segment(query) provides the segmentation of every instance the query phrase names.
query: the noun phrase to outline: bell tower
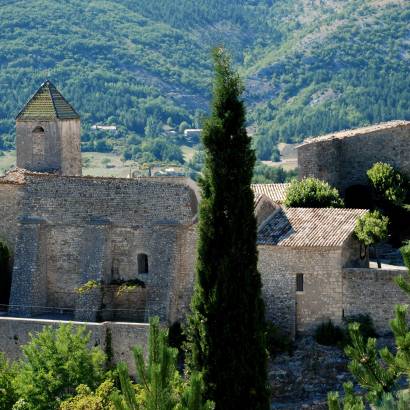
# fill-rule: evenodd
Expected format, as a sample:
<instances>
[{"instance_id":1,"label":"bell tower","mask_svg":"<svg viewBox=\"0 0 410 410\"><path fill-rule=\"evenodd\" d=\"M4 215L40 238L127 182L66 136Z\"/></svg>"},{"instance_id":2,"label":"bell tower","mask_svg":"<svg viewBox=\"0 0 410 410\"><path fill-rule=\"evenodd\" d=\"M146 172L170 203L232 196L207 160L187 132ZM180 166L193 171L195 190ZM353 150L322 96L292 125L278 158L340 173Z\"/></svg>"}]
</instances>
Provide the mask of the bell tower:
<instances>
[{"instance_id":1,"label":"bell tower","mask_svg":"<svg viewBox=\"0 0 410 410\"><path fill-rule=\"evenodd\" d=\"M61 175L80 176L82 172L80 142L80 116L50 81L45 81L16 117L16 139L17 167L39 172L55 172Z\"/></svg>"}]
</instances>

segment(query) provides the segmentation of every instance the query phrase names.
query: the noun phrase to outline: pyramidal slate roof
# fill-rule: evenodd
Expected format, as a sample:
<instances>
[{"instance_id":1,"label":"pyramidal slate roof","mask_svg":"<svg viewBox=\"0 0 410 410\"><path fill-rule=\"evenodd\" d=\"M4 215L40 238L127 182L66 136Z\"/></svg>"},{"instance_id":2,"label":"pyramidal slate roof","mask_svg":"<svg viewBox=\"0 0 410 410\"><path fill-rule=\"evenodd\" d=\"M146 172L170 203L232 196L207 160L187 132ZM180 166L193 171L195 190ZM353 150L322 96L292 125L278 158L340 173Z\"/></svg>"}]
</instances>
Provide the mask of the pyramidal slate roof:
<instances>
[{"instance_id":1,"label":"pyramidal slate roof","mask_svg":"<svg viewBox=\"0 0 410 410\"><path fill-rule=\"evenodd\" d=\"M68 119L79 119L80 116L51 82L47 80L47 81L43 83L35 94L29 100L16 118L18 120L50 120L59 119L63 120Z\"/></svg>"}]
</instances>

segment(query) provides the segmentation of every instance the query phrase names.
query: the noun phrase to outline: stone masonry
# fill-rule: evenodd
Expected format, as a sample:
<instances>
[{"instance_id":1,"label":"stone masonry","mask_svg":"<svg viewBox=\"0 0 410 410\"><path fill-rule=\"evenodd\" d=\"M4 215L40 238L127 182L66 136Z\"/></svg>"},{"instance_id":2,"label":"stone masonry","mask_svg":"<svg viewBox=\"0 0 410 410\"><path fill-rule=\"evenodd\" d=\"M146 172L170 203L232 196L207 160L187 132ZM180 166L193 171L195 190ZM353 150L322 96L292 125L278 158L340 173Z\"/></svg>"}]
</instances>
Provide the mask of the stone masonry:
<instances>
[{"instance_id":1,"label":"stone masonry","mask_svg":"<svg viewBox=\"0 0 410 410\"><path fill-rule=\"evenodd\" d=\"M316 138L308 139L298 147L298 156L299 178L314 177L327 181L344 193L347 188L356 185L367 185L366 171L376 162L387 162L410 178L410 121L393 121L387 123L346 131L339 132Z\"/></svg>"},{"instance_id":2,"label":"stone masonry","mask_svg":"<svg viewBox=\"0 0 410 410\"><path fill-rule=\"evenodd\" d=\"M100 342L109 328L121 348L113 354L117 362L133 344L146 340L146 326L130 322L146 322L154 314L167 324L185 320L194 286L199 194L194 182L184 177L157 177L130 179L81 177L80 120L78 114L50 82L45 82L17 116L17 168L0 179L0 240L7 244L12 254L13 273L8 315L21 318L0 318L0 350L13 350L13 340L26 340L28 330L36 330L46 323L45 318L63 317L84 322ZM267 318L293 336L300 332L309 332L327 318L339 324L345 315L368 312L374 319L377 328L385 330L394 304L403 300L392 281L397 272L368 270L368 256L353 235L355 222L366 210L284 208L282 204L288 186L284 184L253 185L255 196L255 214L258 225L259 270L261 274ZM365 171L377 160L386 160L410 175L409 144L410 123L394 122L369 128L318 138L299 147L299 165L302 176L315 176L326 180L343 190L352 185L365 183ZM95 285L79 295L78 288L91 281ZM133 286L120 293L121 284ZM390 298L382 299L386 291Z\"/></svg>"}]
</instances>

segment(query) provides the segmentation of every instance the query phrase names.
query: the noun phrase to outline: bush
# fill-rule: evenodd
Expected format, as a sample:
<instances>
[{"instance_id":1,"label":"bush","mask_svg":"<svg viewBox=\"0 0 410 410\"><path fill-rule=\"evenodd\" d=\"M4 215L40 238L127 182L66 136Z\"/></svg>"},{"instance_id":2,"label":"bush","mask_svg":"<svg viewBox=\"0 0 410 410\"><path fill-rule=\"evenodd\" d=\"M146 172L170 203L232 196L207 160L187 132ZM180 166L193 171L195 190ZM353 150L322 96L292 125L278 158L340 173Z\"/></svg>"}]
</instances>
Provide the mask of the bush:
<instances>
[{"instance_id":1,"label":"bush","mask_svg":"<svg viewBox=\"0 0 410 410\"><path fill-rule=\"evenodd\" d=\"M410 241L407 241L400 249L403 259L405 266L410 267Z\"/></svg>"},{"instance_id":2,"label":"bush","mask_svg":"<svg viewBox=\"0 0 410 410\"><path fill-rule=\"evenodd\" d=\"M374 211L365 214L356 221L355 234L359 241L363 243L366 246L372 246L386 239L387 239L388 233L389 218L383 215L378 211Z\"/></svg>"},{"instance_id":3,"label":"bush","mask_svg":"<svg viewBox=\"0 0 410 410\"><path fill-rule=\"evenodd\" d=\"M324 208L328 207L335 208L341 208L345 206L336 188L331 187L328 183L315 178L306 178L300 181L296 180L292 181L290 186L287 191L286 196L285 205L288 207Z\"/></svg>"},{"instance_id":4,"label":"bush","mask_svg":"<svg viewBox=\"0 0 410 410\"><path fill-rule=\"evenodd\" d=\"M12 368L9 363L6 359L3 353L0 353L0 410L7 410L11 409L13 404L16 400L16 396L12 385L12 381L15 375L15 369Z\"/></svg>"},{"instance_id":5,"label":"bush","mask_svg":"<svg viewBox=\"0 0 410 410\"><path fill-rule=\"evenodd\" d=\"M28 403L28 409L54 410L56 402L64 400L71 396L79 385L83 384L95 389L102 381L104 374L105 357L102 351L97 348L89 349L88 345L90 338L90 334L85 334L85 327L80 327L73 331L73 325L62 325L58 329L54 329L50 326L45 327L41 332L31 337L30 342L22 348L24 354L14 381L15 389L21 402Z\"/></svg>"},{"instance_id":6,"label":"bush","mask_svg":"<svg viewBox=\"0 0 410 410\"><path fill-rule=\"evenodd\" d=\"M343 330L339 327L334 325L332 321L328 320L317 327L314 335L316 342L322 345L329 346L334 346L343 343L344 339L344 334Z\"/></svg>"},{"instance_id":7,"label":"bush","mask_svg":"<svg viewBox=\"0 0 410 410\"><path fill-rule=\"evenodd\" d=\"M291 339L280 329L269 321L266 325L266 343L267 349L271 358L273 358L280 353L291 353L293 349L293 344Z\"/></svg>"},{"instance_id":8,"label":"bush","mask_svg":"<svg viewBox=\"0 0 410 410\"><path fill-rule=\"evenodd\" d=\"M394 205L399 206L403 205L406 199L408 188L408 182L404 176L390 165L386 163L379 162L374 164L372 168L367 173L371 185L376 195L377 199L388 202Z\"/></svg>"},{"instance_id":9,"label":"bush","mask_svg":"<svg viewBox=\"0 0 410 410\"><path fill-rule=\"evenodd\" d=\"M106 380L93 392L87 385L81 385L77 387L75 396L61 403L59 410L115 410L115 406L110 399L111 395L118 391L115 387L113 380Z\"/></svg>"}]
</instances>

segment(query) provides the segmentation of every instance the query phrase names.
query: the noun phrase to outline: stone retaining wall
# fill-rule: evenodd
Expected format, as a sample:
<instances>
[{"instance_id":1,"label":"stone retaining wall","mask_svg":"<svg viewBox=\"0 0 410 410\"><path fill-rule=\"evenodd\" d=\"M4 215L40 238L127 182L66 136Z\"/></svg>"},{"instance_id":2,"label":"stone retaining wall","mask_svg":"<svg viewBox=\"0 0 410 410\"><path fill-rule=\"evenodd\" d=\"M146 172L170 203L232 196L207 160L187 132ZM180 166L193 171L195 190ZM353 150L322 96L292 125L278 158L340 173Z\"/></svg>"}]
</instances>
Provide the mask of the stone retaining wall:
<instances>
[{"instance_id":1,"label":"stone retaining wall","mask_svg":"<svg viewBox=\"0 0 410 410\"><path fill-rule=\"evenodd\" d=\"M394 306L398 304L408 304L410 301L410 297L403 292L394 281L394 278L400 275L407 275L407 271L402 270L359 269L343 269L343 306L344 316L348 316L360 314L368 314L373 320L377 333L384 334L390 332L389 322L394 316Z\"/></svg>"},{"instance_id":2,"label":"stone retaining wall","mask_svg":"<svg viewBox=\"0 0 410 410\"><path fill-rule=\"evenodd\" d=\"M95 346L99 346L105 353L111 344L111 352L113 364L124 362L128 364L131 373L135 374L135 366L131 349L136 345L141 346L147 353L147 345L149 329L149 324L113 322L96 323L86 322L69 322L57 320L51 320L29 319L6 317L0 317L0 351L5 353L6 357L11 360L15 360L21 357L21 346L25 344L30 340L29 333L33 333L40 332L44 326L48 326L57 327L65 323L72 323L75 327L80 326L85 326L86 330L91 333L90 347Z\"/></svg>"}]
</instances>

